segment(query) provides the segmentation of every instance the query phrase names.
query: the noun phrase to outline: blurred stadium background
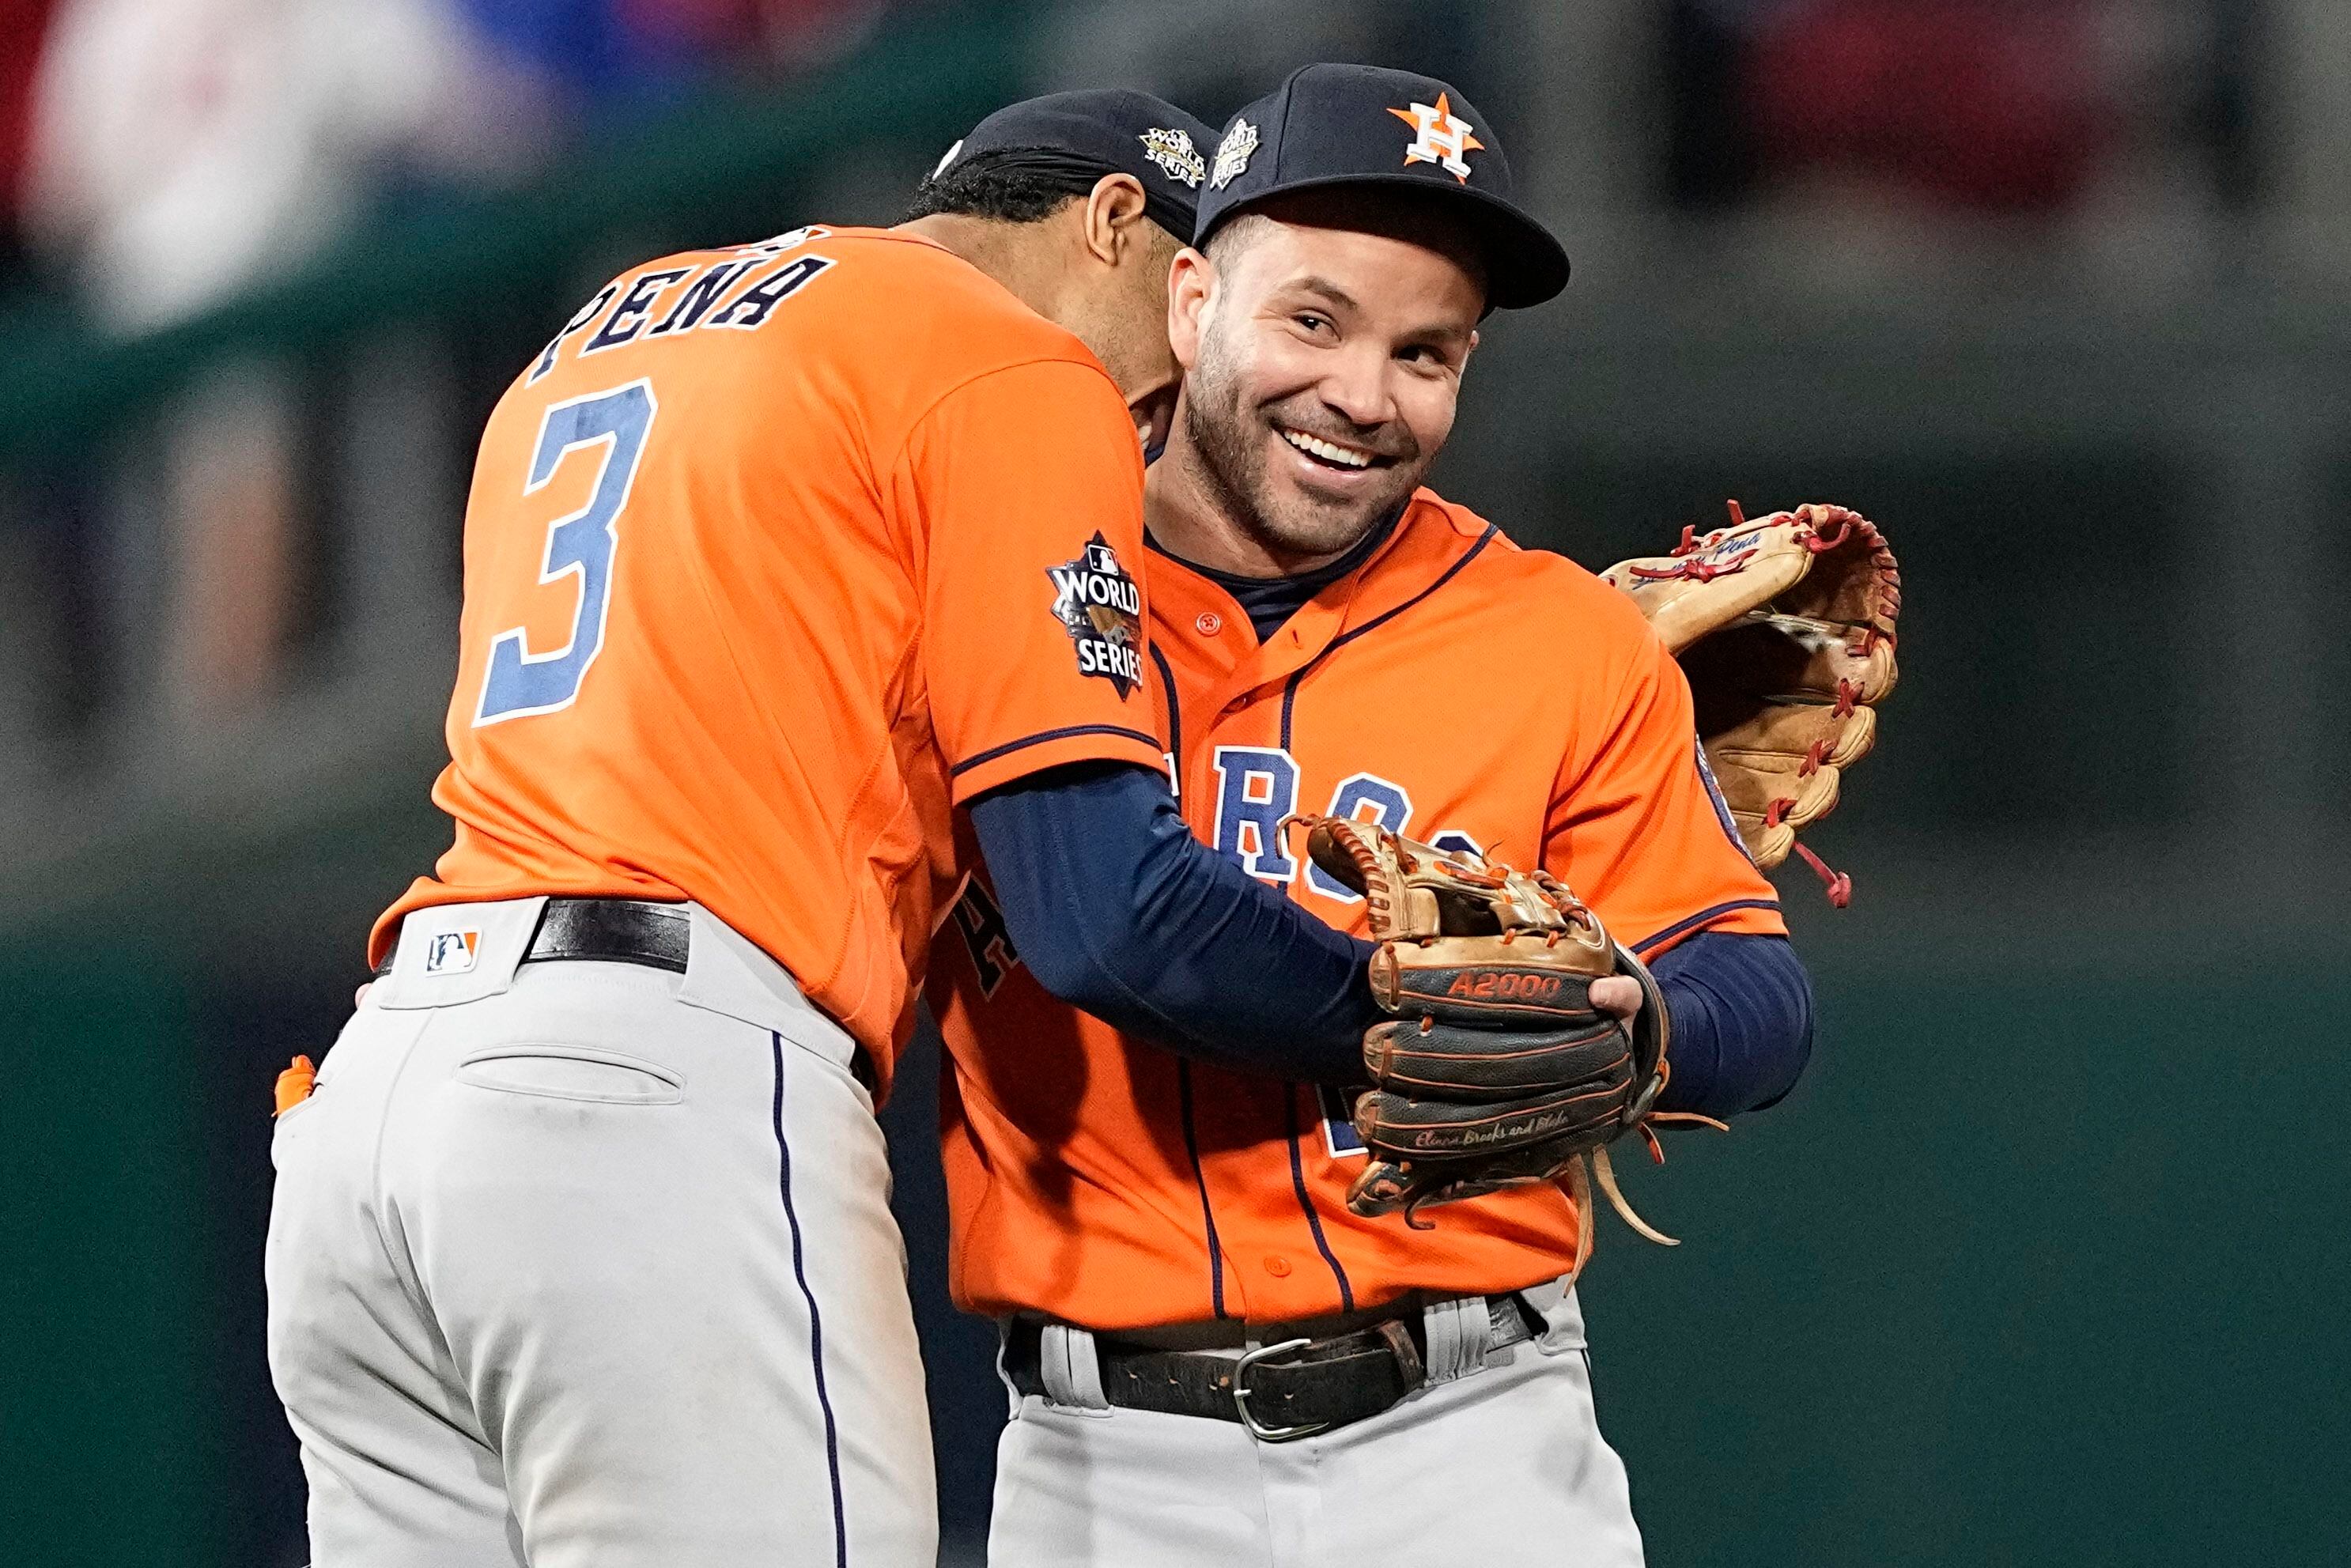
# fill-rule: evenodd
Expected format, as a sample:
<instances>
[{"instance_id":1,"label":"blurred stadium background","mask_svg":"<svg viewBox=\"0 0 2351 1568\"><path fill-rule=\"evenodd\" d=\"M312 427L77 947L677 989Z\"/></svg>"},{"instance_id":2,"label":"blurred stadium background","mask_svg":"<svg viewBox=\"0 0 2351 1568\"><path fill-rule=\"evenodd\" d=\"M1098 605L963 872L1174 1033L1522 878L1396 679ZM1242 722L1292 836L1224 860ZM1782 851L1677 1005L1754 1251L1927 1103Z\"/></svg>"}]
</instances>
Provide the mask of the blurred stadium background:
<instances>
[{"instance_id":1,"label":"blurred stadium background","mask_svg":"<svg viewBox=\"0 0 2351 1568\"><path fill-rule=\"evenodd\" d=\"M340 1027L371 917L446 841L427 799L453 660L462 499L478 423L510 374L611 270L647 255L822 221L887 221L946 144L998 103L1067 85L1148 86L1217 120L1308 58L1374 59L1450 77L1505 128L1518 171L1577 259L1565 300L1492 327L1438 483L1532 541L1600 565L1744 502L1848 501L1888 525L1907 570L1904 691L1844 810L1813 838L1860 886L1840 915L1794 866L1784 889L1825 1007L1815 1066L1792 1103L1639 1178L1641 1205L1687 1243L1664 1254L1610 1227L1586 1286L1602 1403L1658 1564L2323 1564L2351 1560L2346 1220L2351 646L2336 570L2351 476L2351 15L2341 0L1082 0L1058 5L884 5L882 0L6 0L0 20L0 1562L278 1568L302 1562L300 1473L262 1362L270 1076ZM983 1527L1000 1403L987 1331L944 1304L927 1065L889 1112L930 1357L946 1525L967 1552Z\"/></svg>"}]
</instances>

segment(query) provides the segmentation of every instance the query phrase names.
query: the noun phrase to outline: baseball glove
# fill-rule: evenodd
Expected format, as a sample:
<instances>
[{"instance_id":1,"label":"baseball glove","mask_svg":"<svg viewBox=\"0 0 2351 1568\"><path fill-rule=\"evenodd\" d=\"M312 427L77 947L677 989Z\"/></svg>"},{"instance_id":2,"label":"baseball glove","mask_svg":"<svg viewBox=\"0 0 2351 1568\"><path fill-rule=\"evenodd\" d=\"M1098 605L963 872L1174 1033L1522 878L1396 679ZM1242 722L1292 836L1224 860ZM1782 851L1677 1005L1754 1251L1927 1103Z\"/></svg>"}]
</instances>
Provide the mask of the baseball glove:
<instances>
[{"instance_id":1,"label":"baseball glove","mask_svg":"<svg viewBox=\"0 0 2351 1568\"><path fill-rule=\"evenodd\" d=\"M1307 816L1308 853L1319 867L1365 899L1375 952L1369 971L1375 1001L1393 1017L1366 1031L1364 1058L1373 1086L1357 1100L1353 1119L1370 1156L1346 1199L1352 1212L1367 1217L1400 1211L1419 1229L1418 1209L1530 1184L1562 1181L1579 1200L1578 1268L1591 1246L1591 1182L1594 1176L1628 1222L1654 1239L1673 1244L1631 1214L1608 1164L1605 1145L1638 1126L1645 1132L1667 1073L1667 1019L1663 997L1646 970L1565 886L1542 872L1522 873L1426 845L1353 820ZM1640 982L1646 1001L1630 1027L1590 1002L1591 983L1621 973Z\"/></svg>"},{"instance_id":2,"label":"baseball glove","mask_svg":"<svg viewBox=\"0 0 2351 1568\"><path fill-rule=\"evenodd\" d=\"M1680 662L1691 684L1704 754L1754 863L1770 870L1794 851L1823 878L1834 906L1848 904L1853 883L1797 841L1798 831L1827 814L1838 801L1843 771L1869 752L1876 735L1876 707L1896 685L1896 628L1901 600L1898 564L1880 530L1844 507L1808 505L1749 522L1733 500L1729 526L1700 538L1689 528L1671 555L1623 561L1601 575L1631 596Z\"/></svg>"}]
</instances>

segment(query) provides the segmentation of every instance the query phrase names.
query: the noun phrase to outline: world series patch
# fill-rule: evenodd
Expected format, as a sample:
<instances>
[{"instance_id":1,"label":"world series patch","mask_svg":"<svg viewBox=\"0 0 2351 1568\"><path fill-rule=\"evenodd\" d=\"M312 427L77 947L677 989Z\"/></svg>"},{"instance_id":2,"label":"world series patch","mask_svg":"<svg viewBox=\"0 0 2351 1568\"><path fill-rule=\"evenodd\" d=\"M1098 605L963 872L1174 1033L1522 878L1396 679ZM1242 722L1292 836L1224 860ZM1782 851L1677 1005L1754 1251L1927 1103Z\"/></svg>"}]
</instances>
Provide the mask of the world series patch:
<instances>
[{"instance_id":1,"label":"world series patch","mask_svg":"<svg viewBox=\"0 0 2351 1568\"><path fill-rule=\"evenodd\" d=\"M1187 132L1181 129L1151 128L1141 134L1140 140L1145 149L1145 156L1171 178L1190 188L1197 189L1207 172L1206 161L1191 141Z\"/></svg>"},{"instance_id":2,"label":"world series patch","mask_svg":"<svg viewBox=\"0 0 2351 1568\"><path fill-rule=\"evenodd\" d=\"M1109 680L1123 701L1142 680L1140 594L1138 584L1126 572L1099 530L1078 558L1047 570L1055 591L1051 611L1074 642L1080 674Z\"/></svg>"}]
</instances>

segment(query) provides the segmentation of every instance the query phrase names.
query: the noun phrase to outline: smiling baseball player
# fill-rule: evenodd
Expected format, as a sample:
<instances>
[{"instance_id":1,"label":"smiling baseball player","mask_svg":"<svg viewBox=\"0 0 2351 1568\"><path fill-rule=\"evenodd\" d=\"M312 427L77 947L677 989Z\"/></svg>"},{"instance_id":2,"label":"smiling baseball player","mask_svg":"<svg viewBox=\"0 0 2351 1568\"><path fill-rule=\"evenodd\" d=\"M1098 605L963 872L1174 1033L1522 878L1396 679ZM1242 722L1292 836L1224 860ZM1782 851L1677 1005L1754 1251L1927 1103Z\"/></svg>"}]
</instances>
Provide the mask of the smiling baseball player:
<instances>
[{"instance_id":1,"label":"smiling baseball player","mask_svg":"<svg viewBox=\"0 0 2351 1568\"><path fill-rule=\"evenodd\" d=\"M1447 438L1483 315L1552 298L1568 274L1558 242L1516 206L1499 136L1458 90L1409 72L1318 65L1237 116L1217 146L1195 244L1175 266L1169 333L1186 372L1167 450L1149 476L1151 687L1166 711L1184 814L1204 842L1339 928L1364 929L1366 902L1282 829L1292 813L1325 814L1553 873L1653 967L1672 1025L1665 1107L1728 1116L1784 1095L1809 1054L1812 998L1770 885L1749 861L1699 762L1688 684L1632 601L1561 557L1519 548L1492 525L1417 486ZM1365 1157L1341 1091L1364 1066L1322 1077L1184 1061L1056 1002L1028 973L992 860L956 905L929 990L952 1055L946 1126L956 1300L1001 1320L1015 1414L1002 1438L989 1558L1000 1565L1342 1564L1390 1560L1626 1565L1642 1557L1623 1468L1596 1427L1573 1281L1585 1218L1556 1186L1531 1185L1405 1216L1350 1210Z\"/></svg>"},{"instance_id":2,"label":"smiling baseball player","mask_svg":"<svg viewBox=\"0 0 2351 1568\"><path fill-rule=\"evenodd\" d=\"M282 1082L267 1271L272 1375L302 1444L317 1568L732 1568L744 1563L930 1566L936 1528L922 1379L874 1107L908 1032L933 931L977 847L997 866L999 915L1040 991L1209 1061L1299 1077L1344 1071L1378 1013L1365 982L1366 949L1195 841L1170 800L1144 635L1140 436L1162 434L1176 369L1165 329L1168 267L1209 179L1205 127L1141 94L1089 92L1014 105L951 148L900 228L819 227L635 267L596 293L509 386L485 431L465 519L465 601L438 803L455 821L455 844L378 922L370 953L381 975L319 1071Z\"/></svg>"}]
</instances>

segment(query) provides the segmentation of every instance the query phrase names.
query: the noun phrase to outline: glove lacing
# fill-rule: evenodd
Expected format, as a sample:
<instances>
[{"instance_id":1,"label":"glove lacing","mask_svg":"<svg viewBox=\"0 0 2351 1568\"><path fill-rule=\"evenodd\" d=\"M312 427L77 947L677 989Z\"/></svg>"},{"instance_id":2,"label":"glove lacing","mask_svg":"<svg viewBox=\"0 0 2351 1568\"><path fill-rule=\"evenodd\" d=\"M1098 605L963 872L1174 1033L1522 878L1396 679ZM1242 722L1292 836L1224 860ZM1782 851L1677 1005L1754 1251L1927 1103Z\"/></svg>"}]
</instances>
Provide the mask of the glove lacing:
<instances>
[{"instance_id":1,"label":"glove lacing","mask_svg":"<svg viewBox=\"0 0 2351 1568\"><path fill-rule=\"evenodd\" d=\"M1848 511L1838 517L1835 533L1825 535L1808 523L1798 527L1794 538L1812 554L1822 555L1843 546L1857 526L1876 570L1878 611L1889 622L1898 618L1901 600L1899 570L1890 548L1876 526ZM1747 566L1748 555L1713 564L1690 559L1719 536L1710 534L1701 540L1694 525L1685 525L1679 541L1670 552L1677 564L1666 570L1632 566L1632 575L1646 581L1683 579L1702 583ZM1851 875L1835 871L1799 838L1791 846L1823 882L1827 901L1836 909L1848 907L1854 892ZM1864 658L1882 641L1894 646L1896 634L1865 624L1849 632L1849 652ZM1834 713L1839 719L1852 716L1860 695L1851 682L1840 678ZM1765 829L1777 828L1798 802L1794 796L1769 801L1762 821ZM1815 741L1798 768L1796 778L1810 778L1823 763L1827 744ZM1736 497L1726 500L1730 533L1747 526L1747 517Z\"/></svg>"},{"instance_id":2,"label":"glove lacing","mask_svg":"<svg viewBox=\"0 0 2351 1568\"><path fill-rule=\"evenodd\" d=\"M1566 1281L1572 1286L1592 1256L1596 1239L1593 1191L1595 1184L1625 1225L1646 1239L1665 1247L1679 1246L1679 1240L1656 1229L1639 1217L1621 1190L1607 1147L1601 1145L1576 1156L1560 1180L1576 1209L1578 1219L1577 1247ZM1724 1121L1699 1113L1650 1111L1635 1124L1656 1165L1666 1164L1664 1148L1654 1129L1656 1125L1703 1125L1727 1134L1730 1129ZM1659 1092L1670 1076L1670 1063L1659 1062Z\"/></svg>"}]
</instances>

